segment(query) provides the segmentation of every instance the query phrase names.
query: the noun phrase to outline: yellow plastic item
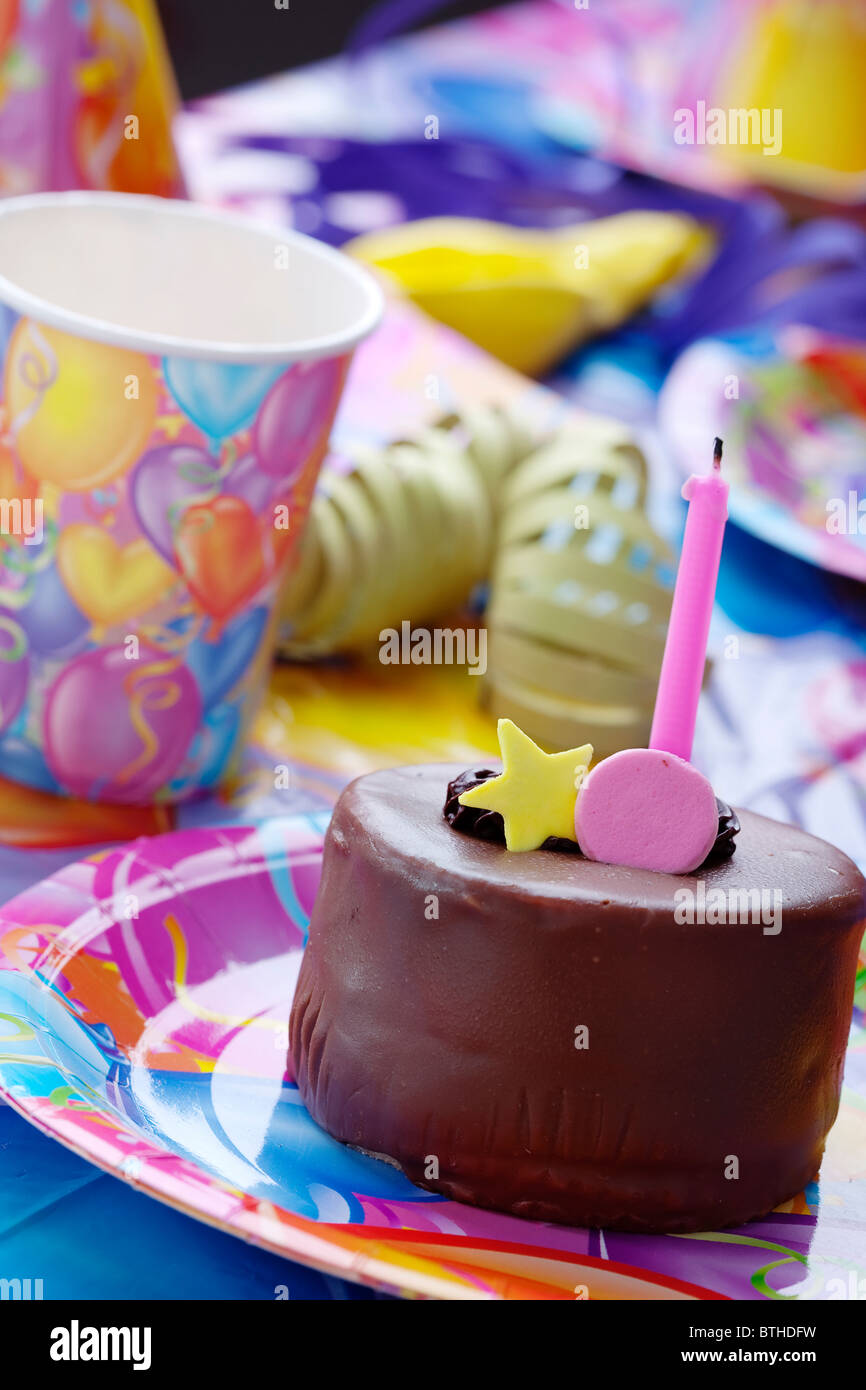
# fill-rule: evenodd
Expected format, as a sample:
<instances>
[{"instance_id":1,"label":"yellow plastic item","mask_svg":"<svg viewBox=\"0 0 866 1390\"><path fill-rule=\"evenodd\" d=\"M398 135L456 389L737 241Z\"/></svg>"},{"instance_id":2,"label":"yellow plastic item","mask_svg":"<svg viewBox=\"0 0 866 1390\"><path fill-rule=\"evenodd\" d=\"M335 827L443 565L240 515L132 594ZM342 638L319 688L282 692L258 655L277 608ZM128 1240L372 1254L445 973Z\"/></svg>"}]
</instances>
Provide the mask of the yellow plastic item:
<instances>
[{"instance_id":1,"label":"yellow plastic item","mask_svg":"<svg viewBox=\"0 0 866 1390\"><path fill-rule=\"evenodd\" d=\"M506 844L509 851L524 852L539 848L549 836L576 841L575 808L579 786L592 760L593 750L590 744L550 754L545 753L509 718L498 720L497 728L504 771L498 776L463 793L459 798L461 805L496 811L503 816Z\"/></svg>"},{"instance_id":2,"label":"yellow plastic item","mask_svg":"<svg viewBox=\"0 0 866 1390\"><path fill-rule=\"evenodd\" d=\"M420 308L459 331L515 369L531 375L539 375L583 341L620 324L647 302L660 287L696 263L708 248L708 236L692 218L676 213L635 211L550 231L519 229L474 219L438 218L413 222L356 238L343 249L392 276Z\"/></svg>"}]
</instances>

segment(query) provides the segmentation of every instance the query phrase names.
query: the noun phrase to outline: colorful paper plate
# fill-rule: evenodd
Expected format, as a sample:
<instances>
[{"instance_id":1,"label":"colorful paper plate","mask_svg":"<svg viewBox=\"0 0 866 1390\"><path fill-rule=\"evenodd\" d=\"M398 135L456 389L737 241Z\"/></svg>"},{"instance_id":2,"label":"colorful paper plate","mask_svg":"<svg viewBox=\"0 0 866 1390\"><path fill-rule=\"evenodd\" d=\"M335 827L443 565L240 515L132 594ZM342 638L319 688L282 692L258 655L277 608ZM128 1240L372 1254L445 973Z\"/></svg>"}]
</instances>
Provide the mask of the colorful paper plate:
<instances>
[{"instance_id":1,"label":"colorful paper plate","mask_svg":"<svg viewBox=\"0 0 866 1390\"><path fill-rule=\"evenodd\" d=\"M717 433L725 439L725 470L731 484L728 513L733 521L763 541L831 572L866 582L866 515L860 507L866 476L866 353L862 344L837 342L797 325L774 338L758 334L735 343L724 339L704 339L685 349L668 375L659 399L659 426L684 477L696 469L707 450L706 441Z\"/></svg>"},{"instance_id":2,"label":"colorful paper plate","mask_svg":"<svg viewBox=\"0 0 866 1390\"><path fill-rule=\"evenodd\" d=\"M288 1010L319 875L325 814L267 821L255 828L187 829L93 854L17 897L0 914L0 1091L33 1124L116 1176L202 1220L316 1268L407 1296L477 1299L679 1299L840 1297L863 1276L853 1251L866 1249L866 1176L862 1164L866 1095L862 1028L851 1056L852 1081L822 1174L820 1217L816 1187L765 1219L734 1231L686 1237L644 1237L550 1226L480 1211L421 1192L390 1166L337 1145L310 1120L285 1065Z\"/></svg>"}]
</instances>

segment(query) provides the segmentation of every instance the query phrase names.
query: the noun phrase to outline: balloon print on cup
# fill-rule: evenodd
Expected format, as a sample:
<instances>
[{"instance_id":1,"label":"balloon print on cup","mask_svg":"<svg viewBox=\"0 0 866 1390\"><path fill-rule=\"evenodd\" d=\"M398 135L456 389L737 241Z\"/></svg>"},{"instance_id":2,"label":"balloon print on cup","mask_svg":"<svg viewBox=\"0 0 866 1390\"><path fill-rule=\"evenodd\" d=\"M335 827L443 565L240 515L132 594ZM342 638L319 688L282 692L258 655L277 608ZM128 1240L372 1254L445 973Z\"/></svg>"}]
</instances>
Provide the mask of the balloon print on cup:
<instances>
[{"instance_id":1,"label":"balloon print on cup","mask_svg":"<svg viewBox=\"0 0 866 1390\"><path fill-rule=\"evenodd\" d=\"M282 375L269 391L256 418L253 434L255 453L261 468L286 486L293 482L311 458L321 461L327 446L328 435L342 388L348 363L336 360L300 364Z\"/></svg>"},{"instance_id":2,"label":"balloon print on cup","mask_svg":"<svg viewBox=\"0 0 866 1390\"><path fill-rule=\"evenodd\" d=\"M90 628L89 620L75 602L64 584L54 559L52 547L44 542L42 546L34 550L33 568L24 590L24 604L17 611L17 617L31 652L38 657L57 657L70 655L79 650Z\"/></svg>"},{"instance_id":3,"label":"balloon print on cup","mask_svg":"<svg viewBox=\"0 0 866 1390\"><path fill-rule=\"evenodd\" d=\"M157 406L157 380L151 364L143 354L89 341L22 318L12 334L6 360L4 381L6 409L18 459L30 478L73 491L89 490L121 474L143 449L154 428Z\"/></svg>"},{"instance_id":4,"label":"balloon print on cup","mask_svg":"<svg viewBox=\"0 0 866 1390\"><path fill-rule=\"evenodd\" d=\"M282 228L272 232L188 204L119 195L75 193L0 200L0 494L11 517L38 515L39 532L0 536L0 775L77 797L132 805L181 799L213 785L233 764L262 696L274 640L273 616L282 565L298 540L354 347L377 324L382 298L368 274L338 253ZM292 243L289 272L273 271L275 240ZM183 272L172 277L174 307L165 302L163 264L173 259ZM258 338L273 306L272 338ZM276 530L282 512L290 517L288 530ZM164 332L153 332L156 317L165 317ZM278 340L287 322L296 336Z\"/></svg>"},{"instance_id":5,"label":"balloon print on cup","mask_svg":"<svg viewBox=\"0 0 866 1390\"><path fill-rule=\"evenodd\" d=\"M261 516L272 499L275 489L274 479L261 469L255 455L247 453L223 472L214 456L198 446L173 444L151 449L140 458L131 475L130 490L133 507L139 527L155 550L169 563L175 563L176 542L182 515L195 502L210 501L219 491L244 500L257 516Z\"/></svg>"},{"instance_id":6,"label":"balloon print on cup","mask_svg":"<svg viewBox=\"0 0 866 1390\"><path fill-rule=\"evenodd\" d=\"M23 706L27 691L29 668L26 639L20 625L9 615L0 613L0 731L4 731L13 723Z\"/></svg>"},{"instance_id":7,"label":"balloon print on cup","mask_svg":"<svg viewBox=\"0 0 866 1390\"><path fill-rule=\"evenodd\" d=\"M281 374L281 368L195 360L187 358L166 358L162 364L165 382L180 407L209 439L219 440L253 423L258 409L269 388Z\"/></svg>"},{"instance_id":8,"label":"balloon print on cup","mask_svg":"<svg viewBox=\"0 0 866 1390\"><path fill-rule=\"evenodd\" d=\"M44 728L46 761L57 782L75 796L138 804L153 800L167 781L179 772L187 749L200 723L201 702L195 680L183 664L171 661L157 648L142 646L137 660L130 660L122 645L87 652L66 665L48 692L45 705Z\"/></svg>"}]
</instances>

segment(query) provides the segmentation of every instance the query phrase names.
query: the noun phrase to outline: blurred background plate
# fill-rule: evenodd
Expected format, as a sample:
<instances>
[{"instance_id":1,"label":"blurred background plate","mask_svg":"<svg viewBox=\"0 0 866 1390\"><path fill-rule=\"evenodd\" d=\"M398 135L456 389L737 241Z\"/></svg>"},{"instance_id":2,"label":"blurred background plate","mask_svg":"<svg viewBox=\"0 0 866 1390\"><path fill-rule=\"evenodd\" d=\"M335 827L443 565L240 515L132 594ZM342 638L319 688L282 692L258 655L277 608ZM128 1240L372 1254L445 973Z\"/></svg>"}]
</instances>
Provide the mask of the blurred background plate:
<instances>
[{"instance_id":1,"label":"blurred background plate","mask_svg":"<svg viewBox=\"0 0 866 1390\"><path fill-rule=\"evenodd\" d=\"M725 439L726 466L731 482L729 513L734 522L775 547L838 574L866 581L866 407L866 348L862 343L834 338L795 324L773 335L753 334L734 339L704 339L690 346L676 361L663 386L659 401L659 427L684 478L692 471L707 438L716 433Z\"/></svg>"}]
</instances>

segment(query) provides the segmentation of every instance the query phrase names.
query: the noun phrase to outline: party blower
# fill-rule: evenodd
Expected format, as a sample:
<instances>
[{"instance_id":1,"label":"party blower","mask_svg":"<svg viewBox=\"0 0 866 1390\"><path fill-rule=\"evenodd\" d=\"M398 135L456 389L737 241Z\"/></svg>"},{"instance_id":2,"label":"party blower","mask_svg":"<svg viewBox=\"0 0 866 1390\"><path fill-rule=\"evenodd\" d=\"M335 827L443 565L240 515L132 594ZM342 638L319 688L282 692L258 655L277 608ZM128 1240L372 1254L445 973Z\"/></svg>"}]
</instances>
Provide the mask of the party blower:
<instances>
[{"instance_id":1,"label":"party blower","mask_svg":"<svg viewBox=\"0 0 866 1390\"><path fill-rule=\"evenodd\" d=\"M722 440L714 439L713 470L707 475L691 475L681 491L689 506L648 749L625 749L603 760L583 780L574 808L577 841L586 858L603 862L670 873L689 873L703 863L719 832L719 809L710 783L690 762L693 737L727 512L728 485L721 476Z\"/></svg>"},{"instance_id":2,"label":"party blower","mask_svg":"<svg viewBox=\"0 0 866 1390\"><path fill-rule=\"evenodd\" d=\"M37 195L0 202L0 354L3 358L0 487L11 521L0 541L0 775L39 788L107 802L141 804L182 799L228 775L264 689L272 651L278 589L299 538L353 349L378 324L382 297L370 274L339 253L292 231L272 229L180 202L119 194L81 192Z\"/></svg>"}]
</instances>

